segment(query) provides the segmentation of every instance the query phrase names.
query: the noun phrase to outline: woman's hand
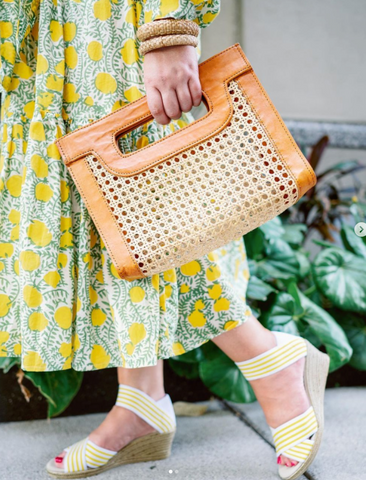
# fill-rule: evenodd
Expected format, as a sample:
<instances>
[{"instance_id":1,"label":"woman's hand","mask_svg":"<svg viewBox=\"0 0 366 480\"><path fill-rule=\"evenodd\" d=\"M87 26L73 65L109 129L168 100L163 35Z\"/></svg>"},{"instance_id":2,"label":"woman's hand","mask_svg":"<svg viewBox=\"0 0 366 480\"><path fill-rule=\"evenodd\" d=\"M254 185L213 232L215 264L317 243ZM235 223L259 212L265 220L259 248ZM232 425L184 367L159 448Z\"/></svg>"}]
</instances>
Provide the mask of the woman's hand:
<instances>
[{"instance_id":1,"label":"woman's hand","mask_svg":"<svg viewBox=\"0 0 366 480\"><path fill-rule=\"evenodd\" d=\"M190 111L193 106L197 106L201 104L202 92L198 72L198 67L197 56L195 48L191 46L172 46L158 49L150 52L145 55L144 64L144 78L149 109L158 123L165 125L169 123L171 119L179 119L182 113Z\"/></svg>"}]
</instances>

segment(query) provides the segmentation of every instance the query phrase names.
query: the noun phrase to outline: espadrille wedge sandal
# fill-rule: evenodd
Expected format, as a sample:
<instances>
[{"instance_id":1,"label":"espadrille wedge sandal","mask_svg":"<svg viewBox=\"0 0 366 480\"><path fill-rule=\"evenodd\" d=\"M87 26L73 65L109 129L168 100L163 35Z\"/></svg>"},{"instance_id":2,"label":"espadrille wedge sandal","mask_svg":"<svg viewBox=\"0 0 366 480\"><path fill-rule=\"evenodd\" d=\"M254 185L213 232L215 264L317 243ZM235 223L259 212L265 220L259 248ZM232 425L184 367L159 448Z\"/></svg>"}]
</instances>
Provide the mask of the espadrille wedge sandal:
<instances>
[{"instance_id":1,"label":"espadrille wedge sandal","mask_svg":"<svg viewBox=\"0 0 366 480\"><path fill-rule=\"evenodd\" d=\"M176 428L176 421L173 406L169 395L165 395L161 400L157 401L138 389L125 385L120 384L116 404L132 411L156 429L156 432L137 438L118 451L112 451L98 446L87 437L65 449L66 454L63 460L63 468L58 467L53 459L49 461L46 467L47 471L51 477L69 479L84 478L95 475L115 467L126 464L149 461L155 461L169 457Z\"/></svg>"},{"instance_id":2,"label":"espadrille wedge sandal","mask_svg":"<svg viewBox=\"0 0 366 480\"><path fill-rule=\"evenodd\" d=\"M246 379L250 381L265 377L280 371L305 356L304 384L311 406L302 414L274 429L270 428L274 441L277 458L282 455L299 462L296 466L288 467L283 465L279 465L279 476L284 480L295 480L305 472L315 458L320 445L324 427L323 405L325 385L329 367L329 357L318 350L305 339L281 332L272 332L276 336L277 346L254 358L246 361L236 363Z\"/></svg>"}]
</instances>

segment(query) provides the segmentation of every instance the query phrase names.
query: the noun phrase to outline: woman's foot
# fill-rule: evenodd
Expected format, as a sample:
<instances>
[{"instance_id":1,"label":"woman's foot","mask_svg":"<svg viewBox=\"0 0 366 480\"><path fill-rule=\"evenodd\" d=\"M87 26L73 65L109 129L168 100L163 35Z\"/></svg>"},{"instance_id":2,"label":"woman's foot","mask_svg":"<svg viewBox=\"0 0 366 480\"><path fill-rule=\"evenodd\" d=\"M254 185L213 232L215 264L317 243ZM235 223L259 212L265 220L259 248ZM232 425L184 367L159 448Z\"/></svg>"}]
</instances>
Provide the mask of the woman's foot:
<instances>
[{"instance_id":1,"label":"woman's foot","mask_svg":"<svg viewBox=\"0 0 366 480\"><path fill-rule=\"evenodd\" d=\"M305 359L301 358L297 362L278 372L266 377L252 381L251 385L264 412L267 422L270 427L275 428L303 413L309 408L310 403L304 387L303 376ZM299 463L282 455L278 456L278 464L290 467Z\"/></svg>"},{"instance_id":2,"label":"woman's foot","mask_svg":"<svg viewBox=\"0 0 366 480\"><path fill-rule=\"evenodd\" d=\"M303 378L305 362L305 358L300 358L298 361L278 372L250 382L258 400L264 412L269 427L275 428L305 412L310 405L305 389ZM243 324L214 338L213 342L235 362L241 362L250 360L264 353L277 346L277 341L274 334L262 326L253 315ZM277 458L279 464L291 467L297 465L298 462L281 455Z\"/></svg>"},{"instance_id":3,"label":"woman's foot","mask_svg":"<svg viewBox=\"0 0 366 480\"><path fill-rule=\"evenodd\" d=\"M99 446L114 451L118 451L136 438L155 432L155 429L131 411L119 406L115 405L101 424L89 435L89 439ZM55 457L55 463L59 468L63 468L63 458L67 452L63 451L59 456Z\"/></svg>"}]
</instances>

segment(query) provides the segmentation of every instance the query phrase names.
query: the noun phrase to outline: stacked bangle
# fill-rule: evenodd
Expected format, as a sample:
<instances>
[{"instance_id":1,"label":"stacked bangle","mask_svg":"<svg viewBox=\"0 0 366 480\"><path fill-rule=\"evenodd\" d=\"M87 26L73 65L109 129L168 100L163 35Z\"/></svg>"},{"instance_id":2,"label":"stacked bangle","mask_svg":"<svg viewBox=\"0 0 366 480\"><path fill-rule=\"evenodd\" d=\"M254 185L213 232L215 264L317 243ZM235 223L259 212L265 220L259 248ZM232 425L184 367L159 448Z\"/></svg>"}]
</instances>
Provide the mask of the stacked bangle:
<instances>
[{"instance_id":1,"label":"stacked bangle","mask_svg":"<svg viewBox=\"0 0 366 480\"><path fill-rule=\"evenodd\" d=\"M198 43L199 28L197 24L190 20L162 19L161 20L147 23L138 28L137 35L138 39L142 42L140 46L139 51L142 56L151 51L159 48L178 45L190 45L196 47Z\"/></svg>"}]
</instances>

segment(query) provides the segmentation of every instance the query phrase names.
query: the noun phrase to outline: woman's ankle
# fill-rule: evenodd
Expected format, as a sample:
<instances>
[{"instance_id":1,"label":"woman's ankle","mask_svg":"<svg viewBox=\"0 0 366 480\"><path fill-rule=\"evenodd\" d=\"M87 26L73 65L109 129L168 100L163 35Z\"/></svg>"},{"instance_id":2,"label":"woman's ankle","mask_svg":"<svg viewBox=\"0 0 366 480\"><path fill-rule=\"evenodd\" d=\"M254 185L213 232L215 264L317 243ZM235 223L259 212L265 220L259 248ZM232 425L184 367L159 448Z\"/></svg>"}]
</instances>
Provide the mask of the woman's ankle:
<instances>
[{"instance_id":1,"label":"woman's ankle","mask_svg":"<svg viewBox=\"0 0 366 480\"><path fill-rule=\"evenodd\" d=\"M119 383L122 385L126 385L130 387L132 387L143 392L153 399L153 400L158 401L163 398L166 394L164 387L165 386L159 385L151 385L148 381L147 383L141 382L130 382L128 383Z\"/></svg>"},{"instance_id":2,"label":"woman's ankle","mask_svg":"<svg viewBox=\"0 0 366 480\"><path fill-rule=\"evenodd\" d=\"M277 345L276 339L273 333L267 329L253 316L241 325L218 336L212 339L214 343L235 362L242 362L253 358L269 350Z\"/></svg>"},{"instance_id":3,"label":"woman's ankle","mask_svg":"<svg viewBox=\"0 0 366 480\"><path fill-rule=\"evenodd\" d=\"M155 366L132 369L128 369L120 367L117 370L119 384L123 384L140 390L150 396L153 400L157 401L164 397L165 393L163 377L163 361L159 360Z\"/></svg>"}]
</instances>

